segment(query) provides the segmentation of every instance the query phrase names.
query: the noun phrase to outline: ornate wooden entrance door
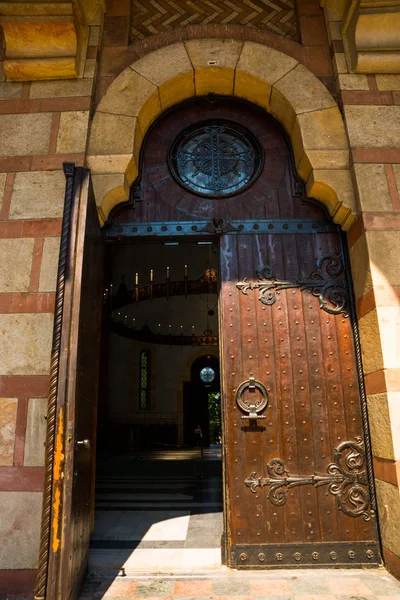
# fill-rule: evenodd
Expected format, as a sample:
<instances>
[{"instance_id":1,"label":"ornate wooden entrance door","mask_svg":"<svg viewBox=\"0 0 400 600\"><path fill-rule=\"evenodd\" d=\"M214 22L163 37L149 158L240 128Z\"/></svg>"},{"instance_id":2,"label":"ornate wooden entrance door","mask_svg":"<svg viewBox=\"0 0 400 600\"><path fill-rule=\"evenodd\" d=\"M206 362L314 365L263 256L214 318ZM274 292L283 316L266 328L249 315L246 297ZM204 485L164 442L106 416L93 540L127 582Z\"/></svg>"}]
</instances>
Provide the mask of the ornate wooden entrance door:
<instances>
[{"instance_id":1,"label":"ornate wooden entrance door","mask_svg":"<svg viewBox=\"0 0 400 600\"><path fill-rule=\"evenodd\" d=\"M221 240L221 325L226 458L228 560L230 565L240 568L280 567L286 565L343 565L376 564L379 560L367 467L369 459L364 440L356 356L351 319L351 296L347 284L345 259L339 233L301 233L300 228L297 233L223 236Z\"/></svg>"},{"instance_id":2,"label":"ornate wooden entrance door","mask_svg":"<svg viewBox=\"0 0 400 600\"><path fill-rule=\"evenodd\" d=\"M220 239L220 351L223 391L225 470L225 535L228 564L240 568L261 568L291 565L376 565L379 561L365 399L361 378L360 352L353 330L354 319L346 250L338 227L330 221L321 206L306 197L305 188L296 175L290 149L280 126L260 109L236 100L211 96L173 109L154 126L143 148L140 177L133 187L130 202L114 211L105 233L107 241L119 243L133 236L215 237Z\"/></svg>"}]
</instances>

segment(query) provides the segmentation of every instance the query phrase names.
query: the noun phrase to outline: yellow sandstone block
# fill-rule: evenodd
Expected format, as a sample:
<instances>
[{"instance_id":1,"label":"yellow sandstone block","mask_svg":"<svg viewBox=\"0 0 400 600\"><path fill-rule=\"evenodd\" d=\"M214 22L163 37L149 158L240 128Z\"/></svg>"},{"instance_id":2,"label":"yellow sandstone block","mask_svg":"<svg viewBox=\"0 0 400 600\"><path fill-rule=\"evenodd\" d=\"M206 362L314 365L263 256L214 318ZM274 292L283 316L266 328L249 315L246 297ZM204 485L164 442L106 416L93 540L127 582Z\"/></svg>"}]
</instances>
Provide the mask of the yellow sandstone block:
<instances>
[{"instance_id":1,"label":"yellow sandstone block","mask_svg":"<svg viewBox=\"0 0 400 600\"><path fill-rule=\"evenodd\" d=\"M157 118L161 113L161 109L160 98L158 88L156 88L150 97L145 101L140 110L138 114L138 120L141 132L144 137L149 127Z\"/></svg>"},{"instance_id":2,"label":"yellow sandstone block","mask_svg":"<svg viewBox=\"0 0 400 600\"><path fill-rule=\"evenodd\" d=\"M296 115L307 112L318 111L336 106L336 102L327 89L314 74L302 65L298 65L288 73L281 79L274 84L274 89L282 95L290 105ZM271 103L272 111L274 108L274 103L272 98Z\"/></svg>"},{"instance_id":3,"label":"yellow sandstone block","mask_svg":"<svg viewBox=\"0 0 400 600\"><path fill-rule=\"evenodd\" d=\"M90 135L88 155L103 155L132 154L137 122L137 118L133 117L97 112L93 120Z\"/></svg>"},{"instance_id":4,"label":"yellow sandstone block","mask_svg":"<svg viewBox=\"0 0 400 600\"><path fill-rule=\"evenodd\" d=\"M358 323L359 327L364 373L367 374L384 369L384 362L383 358L377 310L373 309L359 319Z\"/></svg>"},{"instance_id":5,"label":"yellow sandstone block","mask_svg":"<svg viewBox=\"0 0 400 600\"><path fill-rule=\"evenodd\" d=\"M224 95L233 95L234 71L233 69L225 69L214 67L209 67L205 68L195 68L195 85L196 95L201 96L213 93Z\"/></svg>"},{"instance_id":6,"label":"yellow sandstone block","mask_svg":"<svg viewBox=\"0 0 400 600\"><path fill-rule=\"evenodd\" d=\"M14 398L0 398L0 466L12 466L13 462L15 437L17 413L18 399Z\"/></svg>"},{"instance_id":7,"label":"yellow sandstone block","mask_svg":"<svg viewBox=\"0 0 400 600\"><path fill-rule=\"evenodd\" d=\"M271 86L297 65L298 61L283 53L258 43L246 41L243 46L236 68L236 72L246 73L260 79Z\"/></svg>"},{"instance_id":8,"label":"yellow sandstone block","mask_svg":"<svg viewBox=\"0 0 400 600\"><path fill-rule=\"evenodd\" d=\"M135 117L137 117L144 104L152 97L158 87L133 70L128 68L124 70L110 86L101 101L98 108L98 112Z\"/></svg>"},{"instance_id":9,"label":"yellow sandstone block","mask_svg":"<svg viewBox=\"0 0 400 600\"><path fill-rule=\"evenodd\" d=\"M76 62L74 58L52 58L48 59L28 59L10 60L6 59L4 62L4 71L8 79L15 81L30 81L60 79L69 79L77 76Z\"/></svg>"},{"instance_id":10,"label":"yellow sandstone block","mask_svg":"<svg viewBox=\"0 0 400 600\"><path fill-rule=\"evenodd\" d=\"M159 86L174 79L178 76L191 73L191 78L193 82L193 67L190 61L185 45L181 42L176 44L170 44L167 48L163 47L148 54L133 63L132 69L139 74L155 85Z\"/></svg>"},{"instance_id":11,"label":"yellow sandstone block","mask_svg":"<svg viewBox=\"0 0 400 600\"><path fill-rule=\"evenodd\" d=\"M236 68L243 45L242 41L227 39L220 39L211 38L207 39L194 39L185 42L185 46L191 62L194 68L208 68L229 69L233 70Z\"/></svg>"},{"instance_id":12,"label":"yellow sandstone block","mask_svg":"<svg viewBox=\"0 0 400 600\"><path fill-rule=\"evenodd\" d=\"M366 237L363 233L360 237L350 249L350 257L354 291L356 299L360 298L368 292L372 287L372 279L371 268Z\"/></svg>"},{"instance_id":13,"label":"yellow sandstone block","mask_svg":"<svg viewBox=\"0 0 400 600\"><path fill-rule=\"evenodd\" d=\"M400 555L400 520L398 516L400 513L400 491L398 486L385 482L379 480L375 480L377 495L378 510L380 517L380 530L384 547L397 555Z\"/></svg>"},{"instance_id":14,"label":"yellow sandstone block","mask_svg":"<svg viewBox=\"0 0 400 600\"><path fill-rule=\"evenodd\" d=\"M307 150L307 152L303 154L297 166L298 173L303 180L307 181L312 171L312 170L337 169L345 170L349 168L349 150Z\"/></svg>"},{"instance_id":15,"label":"yellow sandstone block","mask_svg":"<svg viewBox=\"0 0 400 600\"><path fill-rule=\"evenodd\" d=\"M234 95L237 97L243 98L252 102L260 106L270 112L270 103L269 103L271 91L271 86L266 82L254 75L236 70L234 88Z\"/></svg>"},{"instance_id":16,"label":"yellow sandstone block","mask_svg":"<svg viewBox=\"0 0 400 600\"><path fill-rule=\"evenodd\" d=\"M77 39L75 27L73 21L33 21L23 22L17 21L2 21L2 26L6 42L7 52L7 59L20 58L75 57L77 50Z\"/></svg>"},{"instance_id":17,"label":"yellow sandstone block","mask_svg":"<svg viewBox=\"0 0 400 600\"><path fill-rule=\"evenodd\" d=\"M367 396L369 423L373 455L382 458L394 460L394 452L392 434L392 429L390 419L390 414L388 402L388 393L380 393Z\"/></svg>"},{"instance_id":18,"label":"yellow sandstone block","mask_svg":"<svg viewBox=\"0 0 400 600\"><path fill-rule=\"evenodd\" d=\"M190 72L182 73L160 85L159 90L160 101L162 110L165 110L181 102L194 96L195 95L194 74L192 70Z\"/></svg>"}]
</instances>

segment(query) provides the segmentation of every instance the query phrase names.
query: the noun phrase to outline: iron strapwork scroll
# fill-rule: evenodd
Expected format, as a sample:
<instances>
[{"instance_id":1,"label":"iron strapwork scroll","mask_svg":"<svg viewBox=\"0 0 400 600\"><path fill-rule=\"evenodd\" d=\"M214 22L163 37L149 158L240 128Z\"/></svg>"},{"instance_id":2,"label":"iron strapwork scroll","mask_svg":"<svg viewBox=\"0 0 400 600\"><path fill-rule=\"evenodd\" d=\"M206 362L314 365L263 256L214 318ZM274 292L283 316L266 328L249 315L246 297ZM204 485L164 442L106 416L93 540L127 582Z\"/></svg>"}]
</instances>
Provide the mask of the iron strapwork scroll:
<instances>
[{"instance_id":1,"label":"iron strapwork scroll","mask_svg":"<svg viewBox=\"0 0 400 600\"><path fill-rule=\"evenodd\" d=\"M286 469L285 462L280 458L273 458L267 464L268 477L257 476L255 471L243 482L255 494L258 488L269 487L267 498L274 506L283 506L287 501L287 490L295 487L309 485L315 487L328 486L329 492L337 498L339 509L347 515L353 517L363 516L365 522L371 519L369 487L367 472L365 466L365 453L364 442L358 436L355 441L345 441L338 445L334 452L334 462L328 465L326 474L315 473L310 475L291 475Z\"/></svg>"},{"instance_id":2,"label":"iron strapwork scroll","mask_svg":"<svg viewBox=\"0 0 400 600\"><path fill-rule=\"evenodd\" d=\"M316 260L316 269L307 278L290 281L277 279L274 275L272 268L267 265L262 266L256 271L259 282L250 282L246 277L235 286L244 294L248 296L248 290L260 290L259 299L262 304L273 305L276 301L276 292L284 289L297 288L301 290L310 290L313 295L319 298L320 308L331 314L342 314L348 317L348 296L344 276L344 267L340 255L325 254Z\"/></svg>"}]
</instances>

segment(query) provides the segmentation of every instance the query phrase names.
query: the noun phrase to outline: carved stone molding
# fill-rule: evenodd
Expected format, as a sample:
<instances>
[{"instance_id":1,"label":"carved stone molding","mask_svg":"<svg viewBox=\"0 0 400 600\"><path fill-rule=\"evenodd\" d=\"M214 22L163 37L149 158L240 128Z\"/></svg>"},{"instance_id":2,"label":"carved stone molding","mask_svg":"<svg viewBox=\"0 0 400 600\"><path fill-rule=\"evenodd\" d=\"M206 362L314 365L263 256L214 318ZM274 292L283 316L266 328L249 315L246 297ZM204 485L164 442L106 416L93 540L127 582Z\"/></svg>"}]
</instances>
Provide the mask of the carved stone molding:
<instances>
[{"instance_id":1,"label":"carved stone molding","mask_svg":"<svg viewBox=\"0 0 400 600\"><path fill-rule=\"evenodd\" d=\"M104 0L73 0L68 2L0 2L0 24L3 30L6 46L4 69L8 79L14 81L60 79L80 77L86 52L88 33L88 26L99 12L104 10Z\"/></svg>"},{"instance_id":2,"label":"carved stone molding","mask_svg":"<svg viewBox=\"0 0 400 600\"><path fill-rule=\"evenodd\" d=\"M333 0L324 0L320 3L324 8L325 14L329 20L341 20L344 47L349 70L358 73L400 73L400 0L348 0L344 3Z\"/></svg>"}]
</instances>

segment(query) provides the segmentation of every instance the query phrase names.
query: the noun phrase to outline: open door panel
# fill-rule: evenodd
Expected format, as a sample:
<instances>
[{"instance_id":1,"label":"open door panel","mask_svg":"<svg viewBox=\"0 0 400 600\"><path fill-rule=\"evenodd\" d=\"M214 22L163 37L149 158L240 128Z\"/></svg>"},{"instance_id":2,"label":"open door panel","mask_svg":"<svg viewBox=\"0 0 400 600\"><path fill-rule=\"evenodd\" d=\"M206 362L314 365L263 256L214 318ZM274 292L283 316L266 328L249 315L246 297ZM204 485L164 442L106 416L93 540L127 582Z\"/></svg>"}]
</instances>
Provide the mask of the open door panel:
<instances>
[{"instance_id":1,"label":"open door panel","mask_svg":"<svg viewBox=\"0 0 400 600\"><path fill-rule=\"evenodd\" d=\"M70 600L77 598L86 572L92 517L92 502L95 460L95 441L102 297L103 261L103 242L89 172L83 168L75 168L67 185L71 185L70 211L65 211L64 218L69 218L69 228L67 244L61 246L61 253L66 252L64 273L59 271L58 285L63 287L61 314L56 314L55 328L59 317L60 337L56 395L54 449L52 475L51 512L48 553L48 566L45 597L49 599ZM60 265L63 258L60 254Z\"/></svg>"}]
</instances>

